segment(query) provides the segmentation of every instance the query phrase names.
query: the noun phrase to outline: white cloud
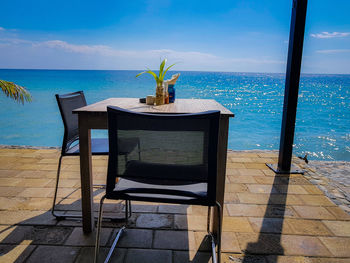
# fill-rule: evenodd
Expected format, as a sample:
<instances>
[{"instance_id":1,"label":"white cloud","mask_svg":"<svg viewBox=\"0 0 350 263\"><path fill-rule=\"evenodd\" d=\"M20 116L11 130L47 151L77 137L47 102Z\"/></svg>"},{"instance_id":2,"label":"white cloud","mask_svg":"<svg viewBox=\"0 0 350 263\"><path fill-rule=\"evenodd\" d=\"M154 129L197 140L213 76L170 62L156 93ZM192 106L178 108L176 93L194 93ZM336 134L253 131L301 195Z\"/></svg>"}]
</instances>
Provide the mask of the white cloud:
<instances>
[{"instance_id":1,"label":"white cloud","mask_svg":"<svg viewBox=\"0 0 350 263\"><path fill-rule=\"evenodd\" d=\"M350 35L350 32L321 32L323 33L311 34L311 37L322 39L331 38L337 38L346 37Z\"/></svg>"},{"instance_id":2,"label":"white cloud","mask_svg":"<svg viewBox=\"0 0 350 263\"><path fill-rule=\"evenodd\" d=\"M35 67L53 68L57 67L64 68L80 68L84 69L88 67L92 69L141 69L147 66L152 69L159 67L159 60L166 57L170 63L177 63L176 69L180 70L197 70L220 71L247 71L260 72L265 71L270 67L270 71L279 72L283 71L285 63L283 60L275 60L268 57L224 57L215 55L210 53L194 51L183 51L168 49L138 50L124 50L104 45L87 45L73 44L61 40L39 41L35 41L13 38L0 38L0 46L15 49L24 53L21 58L25 59L32 56L36 58L30 62L34 65L37 62L42 64ZM48 56L52 58L49 60L43 58ZM61 66L58 61L60 61L65 64ZM16 57L16 61L21 60ZM2 53L9 53L5 51Z\"/></svg>"},{"instance_id":3,"label":"white cloud","mask_svg":"<svg viewBox=\"0 0 350 263\"><path fill-rule=\"evenodd\" d=\"M350 49L332 49L328 50L319 50L315 51L318 53L327 54L332 54L345 53L349 53L350 51Z\"/></svg>"}]
</instances>

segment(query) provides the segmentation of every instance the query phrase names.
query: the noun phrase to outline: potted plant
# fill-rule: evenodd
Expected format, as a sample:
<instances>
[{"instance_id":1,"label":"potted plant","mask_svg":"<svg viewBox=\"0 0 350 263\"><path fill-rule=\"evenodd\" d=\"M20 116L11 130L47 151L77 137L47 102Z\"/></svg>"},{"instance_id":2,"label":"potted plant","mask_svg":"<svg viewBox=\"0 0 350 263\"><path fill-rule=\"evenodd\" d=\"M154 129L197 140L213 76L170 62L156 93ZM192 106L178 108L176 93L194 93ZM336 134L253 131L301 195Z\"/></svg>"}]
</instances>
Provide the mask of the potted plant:
<instances>
[{"instance_id":1,"label":"potted plant","mask_svg":"<svg viewBox=\"0 0 350 263\"><path fill-rule=\"evenodd\" d=\"M164 104L164 85L163 87L164 79L165 75L169 69L175 65L176 63L171 65L164 70L164 69L167 59L165 59L161 62L159 70L159 75L149 69L136 75L136 77L137 77L145 73L147 73L153 76L156 82L156 96L155 103L156 105L160 105Z\"/></svg>"}]
</instances>

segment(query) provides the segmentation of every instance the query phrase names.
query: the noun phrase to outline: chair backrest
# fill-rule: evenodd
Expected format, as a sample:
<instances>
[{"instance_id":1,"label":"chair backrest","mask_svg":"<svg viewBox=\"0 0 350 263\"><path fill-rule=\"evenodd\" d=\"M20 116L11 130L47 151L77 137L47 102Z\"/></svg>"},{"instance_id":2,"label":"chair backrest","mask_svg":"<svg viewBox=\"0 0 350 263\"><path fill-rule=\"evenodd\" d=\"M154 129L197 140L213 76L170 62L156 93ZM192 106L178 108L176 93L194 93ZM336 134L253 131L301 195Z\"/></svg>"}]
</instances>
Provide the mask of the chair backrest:
<instances>
[{"instance_id":1,"label":"chair backrest","mask_svg":"<svg viewBox=\"0 0 350 263\"><path fill-rule=\"evenodd\" d=\"M116 182L116 178L120 177L136 181L147 181L153 184L172 185L182 184L207 183L208 187L207 196L215 201L216 195L217 157L218 135L220 111L210 111L194 114L150 114L133 112L116 107L107 106L108 118L109 142L109 157L106 194L112 193ZM136 151L129 154L127 159L118 155L118 143L132 138L138 138L140 143L140 154Z\"/></svg>"},{"instance_id":2,"label":"chair backrest","mask_svg":"<svg viewBox=\"0 0 350 263\"><path fill-rule=\"evenodd\" d=\"M78 118L77 114L72 113L73 110L87 105L83 91L80 91L72 93L60 95L58 94L55 95L64 125L64 136L62 146L62 154L66 153L69 148L71 144L79 138L78 125Z\"/></svg>"}]
</instances>

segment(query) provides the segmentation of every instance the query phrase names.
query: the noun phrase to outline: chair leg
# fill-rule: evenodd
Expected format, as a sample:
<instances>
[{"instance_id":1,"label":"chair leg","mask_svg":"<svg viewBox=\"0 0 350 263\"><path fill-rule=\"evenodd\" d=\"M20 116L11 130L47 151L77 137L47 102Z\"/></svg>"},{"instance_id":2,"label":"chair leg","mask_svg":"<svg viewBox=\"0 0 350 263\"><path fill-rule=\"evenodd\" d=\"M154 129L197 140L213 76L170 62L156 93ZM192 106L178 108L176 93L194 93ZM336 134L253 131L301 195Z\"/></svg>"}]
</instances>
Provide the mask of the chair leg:
<instances>
[{"instance_id":1,"label":"chair leg","mask_svg":"<svg viewBox=\"0 0 350 263\"><path fill-rule=\"evenodd\" d=\"M61 216L56 214L55 212L55 208L57 196L58 189L59 179L60 174L61 166L63 155L61 155L59 159L59 163L58 164L56 180L55 191L54 196L53 203L51 211L52 215L56 217L57 220L61 220L65 219L65 216Z\"/></svg>"},{"instance_id":2,"label":"chair leg","mask_svg":"<svg viewBox=\"0 0 350 263\"><path fill-rule=\"evenodd\" d=\"M211 217L211 208L212 207L208 206L208 210L207 221L207 233L209 234L210 233L210 229Z\"/></svg>"},{"instance_id":3,"label":"chair leg","mask_svg":"<svg viewBox=\"0 0 350 263\"><path fill-rule=\"evenodd\" d=\"M104 263L108 263L118 242L122 234L125 230L128 223L129 212L130 200L126 200L125 215L125 217L126 225L122 226L118 232L116 238L115 238L111 247L105 260L104 259ZM101 200L100 204L99 215L97 230L98 231L96 235L95 254L95 256L94 263L97 263L99 252L100 234L101 224L102 218L101 220L102 214L102 208L103 200L105 199L105 195Z\"/></svg>"},{"instance_id":4,"label":"chair leg","mask_svg":"<svg viewBox=\"0 0 350 263\"><path fill-rule=\"evenodd\" d=\"M222 224L222 220L221 213L222 208L219 202L216 202L216 204L218 211L218 220L217 243L217 247L218 263L222 262L221 261L221 242Z\"/></svg>"},{"instance_id":5,"label":"chair leg","mask_svg":"<svg viewBox=\"0 0 350 263\"><path fill-rule=\"evenodd\" d=\"M101 225L103 209L103 203L106 197L105 195L101 198L100 203L98 219L97 230L96 236L95 249L95 254L94 263L97 263L99 253L100 235Z\"/></svg>"}]
</instances>

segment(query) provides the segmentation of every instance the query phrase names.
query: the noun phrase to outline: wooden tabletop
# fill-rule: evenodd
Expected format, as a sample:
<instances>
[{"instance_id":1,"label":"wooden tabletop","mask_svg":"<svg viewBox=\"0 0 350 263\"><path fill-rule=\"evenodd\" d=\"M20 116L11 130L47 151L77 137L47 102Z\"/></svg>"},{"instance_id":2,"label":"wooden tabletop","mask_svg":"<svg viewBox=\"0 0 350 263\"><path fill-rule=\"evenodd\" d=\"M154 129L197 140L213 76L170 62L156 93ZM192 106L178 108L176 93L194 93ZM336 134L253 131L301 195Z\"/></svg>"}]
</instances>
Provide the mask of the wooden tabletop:
<instances>
[{"instance_id":1,"label":"wooden tabletop","mask_svg":"<svg viewBox=\"0 0 350 263\"><path fill-rule=\"evenodd\" d=\"M148 105L144 103L140 103L138 98L110 98L78 109L73 111L73 113L103 113L107 111L107 106L115 106L137 112L152 113L196 113L211 110L219 110L222 115L229 117L234 117L234 114L219 103L214 100L210 99L176 99L175 103L172 103L158 106Z\"/></svg>"}]
</instances>

